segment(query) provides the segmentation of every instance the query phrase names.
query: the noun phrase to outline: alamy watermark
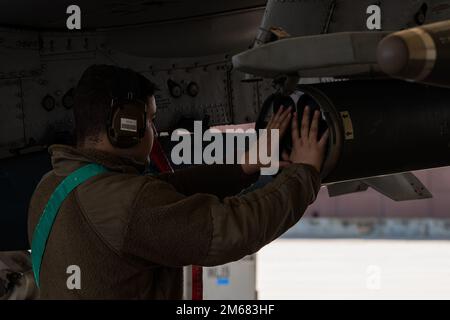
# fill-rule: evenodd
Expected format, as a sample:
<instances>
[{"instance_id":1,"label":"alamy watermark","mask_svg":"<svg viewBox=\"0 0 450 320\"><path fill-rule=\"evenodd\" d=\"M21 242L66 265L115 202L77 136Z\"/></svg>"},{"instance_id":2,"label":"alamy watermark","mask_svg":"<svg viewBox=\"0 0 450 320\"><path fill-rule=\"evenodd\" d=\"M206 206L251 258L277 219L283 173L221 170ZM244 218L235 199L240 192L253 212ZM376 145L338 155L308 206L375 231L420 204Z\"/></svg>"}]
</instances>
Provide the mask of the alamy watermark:
<instances>
[{"instance_id":1,"label":"alamy watermark","mask_svg":"<svg viewBox=\"0 0 450 320\"><path fill-rule=\"evenodd\" d=\"M81 8L77 5L71 5L67 7L66 12L69 15L66 21L66 26L68 30L80 30L81 28Z\"/></svg>"},{"instance_id":2,"label":"alamy watermark","mask_svg":"<svg viewBox=\"0 0 450 320\"><path fill-rule=\"evenodd\" d=\"M172 132L171 140L178 142L173 148L171 154L171 160L175 165L209 164L240 164L261 165L261 175L275 175L279 170L279 136L280 134L278 129L262 129L257 132L255 129L227 129L223 132L217 129L210 129L203 132L202 121L194 121L194 131L192 134L188 131L184 129L179 129ZM205 142L209 143L203 148Z\"/></svg>"},{"instance_id":3,"label":"alamy watermark","mask_svg":"<svg viewBox=\"0 0 450 320\"><path fill-rule=\"evenodd\" d=\"M366 13L368 16L366 20L366 26L368 30L382 30L381 23L381 7L378 5L369 5L366 10ZM77 5L72 4L67 7L66 12L69 15L66 20L66 26L68 30L81 30L81 8Z\"/></svg>"},{"instance_id":4,"label":"alamy watermark","mask_svg":"<svg viewBox=\"0 0 450 320\"><path fill-rule=\"evenodd\" d=\"M69 275L66 282L66 285L69 290L80 290L81 288L81 270L79 266L77 265L71 265L67 267L66 272Z\"/></svg>"}]
</instances>

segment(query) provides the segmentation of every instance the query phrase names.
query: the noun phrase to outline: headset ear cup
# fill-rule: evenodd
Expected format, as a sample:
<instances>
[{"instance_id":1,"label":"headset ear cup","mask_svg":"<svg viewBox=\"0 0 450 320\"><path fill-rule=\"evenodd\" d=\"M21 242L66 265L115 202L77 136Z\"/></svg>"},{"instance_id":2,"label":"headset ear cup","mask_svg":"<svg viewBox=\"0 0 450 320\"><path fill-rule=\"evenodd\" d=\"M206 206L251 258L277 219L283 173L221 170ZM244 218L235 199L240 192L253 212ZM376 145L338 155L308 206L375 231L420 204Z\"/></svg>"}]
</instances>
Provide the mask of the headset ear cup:
<instances>
[{"instance_id":1,"label":"headset ear cup","mask_svg":"<svg viewBox=\"0 0 450 320\"><path fill-rule=\"evenodd\" d=\"M146 119L145 112L143 112L146 107L132 101L127 101L127 102L114 106L114 107L110 123L110 130L108 135L109 139L113 146L121 148L131 148L139 143L145 135Z\"/></svg>"}]
</instances>

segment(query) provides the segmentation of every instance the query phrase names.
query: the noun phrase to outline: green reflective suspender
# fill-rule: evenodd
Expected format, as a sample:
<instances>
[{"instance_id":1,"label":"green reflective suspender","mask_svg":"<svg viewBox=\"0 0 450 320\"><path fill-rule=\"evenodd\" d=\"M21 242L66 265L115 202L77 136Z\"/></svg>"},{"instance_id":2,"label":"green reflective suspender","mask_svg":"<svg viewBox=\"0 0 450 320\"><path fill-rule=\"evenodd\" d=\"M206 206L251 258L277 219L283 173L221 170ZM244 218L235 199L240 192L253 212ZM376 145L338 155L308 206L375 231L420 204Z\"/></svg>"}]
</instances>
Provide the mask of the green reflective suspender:
<instances>
[{"instance_id":1,"label":"green reflective suspender","mask_svg":"<svg viewBox=\"0 0 450 320\"><path fill-rule=\"evenodd\" d=\"M39 288L40 284L39 278L42 259L44 254L48 238L50 234L54 221L63 202L74 189L89 179L102 173L109 172L106 168L97 164L89 164L78 169L68 176L60 183L52 194L40 218L33 235L31 247L32 266L36 283Z\"/></svg>"}]
</instances>

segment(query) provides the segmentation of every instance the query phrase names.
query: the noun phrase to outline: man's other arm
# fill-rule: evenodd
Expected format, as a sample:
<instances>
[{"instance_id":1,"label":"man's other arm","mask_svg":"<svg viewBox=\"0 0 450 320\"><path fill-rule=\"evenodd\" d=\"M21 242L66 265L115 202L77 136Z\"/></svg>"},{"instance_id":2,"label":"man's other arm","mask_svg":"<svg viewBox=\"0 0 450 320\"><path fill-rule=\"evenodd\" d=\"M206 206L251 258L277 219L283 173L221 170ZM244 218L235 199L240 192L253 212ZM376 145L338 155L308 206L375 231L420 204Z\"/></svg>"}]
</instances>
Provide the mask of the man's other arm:
<instances>
[{"instance_id":1,"label":"man's other arm","mask_svg":"<svg viewBox=\"0 0 450 320\"><path fill-rule=\"evenodd\" d=\"M281 235L299 221L306 209L315 199L320 187L320 179L318 171L309 165L294 164L285 169L275 180L260 189L241 196L228 197L222 200L216 196L209 194L198 194L188 197L179 194L172 186L162 182L151 182L144 187L135 203L135 212L129 223L123 249L125 254L141 258L153 264L168 266L201 265L209 266L222 264L236 260L255 252Z\"/></svg>"},{"instance_id":2,"label":"man's other arm","mask_svg":"<svg viewBox=\"0 0 450 320\"><path fill-rule=\"evenodd\" d=\"M165 181L174 186L177 191L187 196L199 193L206 193L215 195L220 198L237 194L257 181L259 174L248 175L244 173L241 165L200 165L177 171L173 173L165 173L157 176L158 179Z\"/></svg>"}]
</instances>

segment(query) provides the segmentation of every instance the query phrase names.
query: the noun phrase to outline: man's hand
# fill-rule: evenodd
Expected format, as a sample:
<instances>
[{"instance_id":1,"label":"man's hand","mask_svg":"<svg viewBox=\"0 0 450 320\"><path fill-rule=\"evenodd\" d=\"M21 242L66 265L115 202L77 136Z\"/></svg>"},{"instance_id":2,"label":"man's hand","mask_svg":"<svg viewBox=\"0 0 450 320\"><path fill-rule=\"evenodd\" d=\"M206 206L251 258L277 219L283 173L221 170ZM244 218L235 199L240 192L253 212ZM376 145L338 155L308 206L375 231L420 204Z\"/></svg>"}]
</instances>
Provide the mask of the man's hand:
<instances>
[{"instance_id":1,"label":"man's hand","mask_svg":"<svg viewBox=\"0 0 450 320\"><path fill-rule=\"evenodd\" d=\"M292 107L286 108L281 106L277 112L270 119L266 128L267 142L267 150L269 154L271 149L271 143L277 143L279 144L286 131L289 126L290 121L292 117ZM244 155L245 163L241 165L244 173L251 175L259 172L263 165L259 164L249 164L248 161L249 157L248 154L250 151ZM271 142L271 130L279 130L279 137L280 141ZM279 167L285 167L291 163L288 161L280 161ZM251 148L257 148L258 143L256 146L252 146ZM267 155L270 156L270 154Z\"/></svg>"},{"instance_id":2,"label":"man's hand","mask_svg":"<svg viewBox=\"0 0 450 320\"><path fill-rule=\"evenodd\" d=\"M304 111L301 126L301 131L299 132L297 117L297 113L294 113L294 116L292 120L292 151L290 155L284 155L283 158L292 162L293 163L312 165L320 173L323 161L330 130L327 130L318 141L318 131L320 115L319 111L314 112L313 120L310 127L310 108L307 106Z\"/></svg>"}]
</instances>

